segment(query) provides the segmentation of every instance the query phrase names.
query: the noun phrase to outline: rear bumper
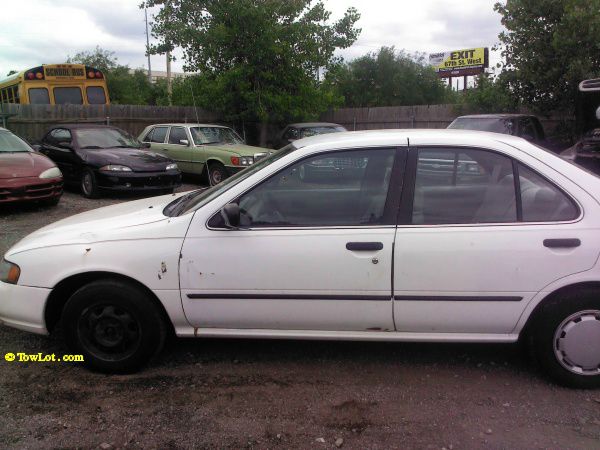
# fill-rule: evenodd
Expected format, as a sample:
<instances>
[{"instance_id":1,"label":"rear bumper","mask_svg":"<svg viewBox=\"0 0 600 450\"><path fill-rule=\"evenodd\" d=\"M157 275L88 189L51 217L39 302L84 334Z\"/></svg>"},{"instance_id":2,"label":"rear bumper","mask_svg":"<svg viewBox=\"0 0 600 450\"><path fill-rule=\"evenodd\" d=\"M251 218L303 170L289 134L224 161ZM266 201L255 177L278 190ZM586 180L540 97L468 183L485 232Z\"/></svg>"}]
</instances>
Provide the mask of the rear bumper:
<instances>
[{"instance_id":1,"label":"rear bumper","mask_svg":"<svg viewBox=\"0 0 600 450\"><path fill-rule=\"evenodd\" d=\"M36 201L43 200L48 200L60 197L63 192L63 182L62 178L41 179L37 177L28 177L24 178L18 178L4 179L0 180L0 203Z\"/></svg>"},{"instance_id":2,"label":"rear bumper","mask_svg":"<svg viewBox=\"0 0 600 450\"><path fill-rule=\"evenodd\" d=\"M47 299L50 293L50 289L29 287L9 284L0 282L0 324L38 334L48 334L44 318L44 312Z\"/></svg>"},{"instance_id":3,"label":"rear bumper","mask_svg":"<svg viewBox=\"0 0 600 450\"><path fill-rule=\"evenodd\" d=\"M116 191L153 191L178 188L182 184L180 172L136 172L112 174L108 174L104 172L96 171L95 173L98 186L100 189Z\"/></svg>"}]
</instances>

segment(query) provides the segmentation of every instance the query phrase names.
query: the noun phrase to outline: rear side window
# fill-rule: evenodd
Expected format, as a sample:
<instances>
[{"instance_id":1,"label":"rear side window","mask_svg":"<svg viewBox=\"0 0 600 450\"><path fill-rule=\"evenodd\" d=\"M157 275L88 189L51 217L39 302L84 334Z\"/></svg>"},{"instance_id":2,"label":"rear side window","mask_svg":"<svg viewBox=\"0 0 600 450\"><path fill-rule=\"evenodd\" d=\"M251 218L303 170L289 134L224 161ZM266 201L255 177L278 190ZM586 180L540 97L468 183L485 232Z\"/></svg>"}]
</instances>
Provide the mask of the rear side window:
<instances>
[{"instance_id":1,"label":"rear side window","mask_svg":"<svg viewBox=\"0 0 600 450\"><path fill-rule=\"evenodd\" d=\"M28 88L29 100L30 104L50 104L49 94L47 88Z\"/></svg>"},{"instance_id":2,"label":"rear side window","mask_svg":"<svg viewBox=\"0 0 600 450\"><path fill-rule=\"evenodd\" d=\"M169 135L169 144L184 145L179 141L183 140L187 140L187 136L184 128L182 127L171 127L171 129Z\"/></svg>"},{"instance_id":3,"label":"rear side window","mask_svg":"<svg viewBox=\"0 0 600 450\"><path fill-rule=\"evenodd\" d=\"M153 128L142 138L142 142L151 142L152 137L154 130L154 128Z\"/></svg>"},{"instance_id":4,"label":"rear side window","mask_svg":"<svg viewBox=\"0 0 600 450\"><path fill-rule=\"evenodd\" d=\"M555 186L539 175L523 165L519 163L518 167L522 209L522 215L523 221L528 222L568 221L576 219L579 215L579 210L575 203L568 196Z\"/></svg>"},{"instance_id":5,"label":"rear side window","mask_svg":"<svg viewBox=\"0 0 600 450\"><path fill-rule=\"evenodd\" d=\"M495 153L482 150L422 149L418 155L412 218L412 223L425 225L438 224L461 224L515 222L517 218L516 199L512 163L509 158Z\"/></svg>"},{"instance_id":6,"label":"rear side window","mask_svg":"<svg viewBox=\"0 0 600 450\"><path fill-rule=\"evenodd\" d=\"M103 87L95 86L91 86L86 89L87 96L87 100L88 104L106 104L106 99L105 92Z\"/></svg>"},{"instance_id":7,"label":"rear side window","mask_svg":"<svg viewBox=\"0 0 600 450\"><path fill-rule=\"evenodd\" d=\"M79 87L62 87L58 88L53 89L55 104L83 104L83 100L81 90Z\"/></svg>"},{"instance_id":8,"label":"rear side window","mask_svg":"<svg viewBox=\"0 0 600 450\"><path fill-rule=\"evenodd\" d=\"M153 131L151 139L151 142L156 143L164 143L167 133L168 127L156 127Z\"/></svg>"}]
</instances>

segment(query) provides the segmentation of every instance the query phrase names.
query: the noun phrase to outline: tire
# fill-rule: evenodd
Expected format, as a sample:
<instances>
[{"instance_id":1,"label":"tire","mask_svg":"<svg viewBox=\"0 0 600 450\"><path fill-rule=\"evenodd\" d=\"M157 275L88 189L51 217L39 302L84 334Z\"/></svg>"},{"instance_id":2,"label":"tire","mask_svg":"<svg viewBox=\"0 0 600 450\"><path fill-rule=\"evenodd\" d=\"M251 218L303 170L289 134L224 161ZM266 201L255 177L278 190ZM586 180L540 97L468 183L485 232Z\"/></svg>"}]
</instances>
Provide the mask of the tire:
<instances>
[{"instance_id":1,"label":"tire","mask_svg":"<svg viewBox=\"0 0 600 450\"><path fill-rule=\"evenodd\" d=\"M555 381L564 386L575 388L587 389L600 387L600 291L594 288L584 287L576 291L557 296L543 305L534 323L530 336L531 349L537 361L546 374Z\"/></svg>"},{"instance_id":2,"label":"tire","mask_svg":"<svg viewBox=\"0 0 600 450\"><path fill-rule=\"evenodd\" d=\"M99 191L96 180L95 176L92 170L88 169L84 169L81 178L80 184L81 192L83 196L90 199L99 197Z\"/></svg>"},{"instance_id":3,"label":"tire","mask_svg":"<svg viewBox=\"0 0 600 450\"><path fill-rule=\"evenodd\" d=\"M217 162L210 162L208 165L208 173L207 171L208 181L210 186L214 186L218 184L227 178L228 178L228 174L226 169L221 163Z\"/></svg>"},{"instance_id":4,"label":"tire","mask_svg":"<svg viewBox=\"0 0 600 450\"><path fill-rule=\"evenodd\" d=\"M104 279L87 284L75 292L67 302L62 315L61 324L67 344L74 353L84 355L84 364L90 369L107 373L131 373L137 371L162 349L166 335L166 324L158 308L143 289L133 284L113 279Z\"/></svg>"}]
</instances>

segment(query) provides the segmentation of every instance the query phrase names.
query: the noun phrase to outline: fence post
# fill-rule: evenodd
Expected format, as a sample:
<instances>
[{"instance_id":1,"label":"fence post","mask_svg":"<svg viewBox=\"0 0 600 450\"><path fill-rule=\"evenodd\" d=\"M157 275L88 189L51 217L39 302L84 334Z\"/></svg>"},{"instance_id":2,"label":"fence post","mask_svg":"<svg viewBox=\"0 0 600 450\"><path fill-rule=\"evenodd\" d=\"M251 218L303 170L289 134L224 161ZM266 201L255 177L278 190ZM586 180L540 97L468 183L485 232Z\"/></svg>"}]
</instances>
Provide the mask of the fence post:
<instances>
[{"instance_id":1,"label":"fence post","mask_svg":"<svg viewBox=\"0 0 600 450\"><path fill-rule=\"evenodd\" d=\"M105 120L106 124L106 125L110 125L110 118L108 115Z\"/></svg>"}]
</instances>

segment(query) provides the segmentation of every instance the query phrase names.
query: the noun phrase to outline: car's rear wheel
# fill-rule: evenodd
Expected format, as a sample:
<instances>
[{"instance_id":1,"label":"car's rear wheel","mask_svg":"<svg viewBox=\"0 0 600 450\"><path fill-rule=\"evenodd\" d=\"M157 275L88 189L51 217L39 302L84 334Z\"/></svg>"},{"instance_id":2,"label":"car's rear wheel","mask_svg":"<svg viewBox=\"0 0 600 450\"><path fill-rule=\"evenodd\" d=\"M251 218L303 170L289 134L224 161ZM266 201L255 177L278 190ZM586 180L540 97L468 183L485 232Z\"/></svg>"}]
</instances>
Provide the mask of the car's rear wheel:
<instances>
[{"instance_id":1,"label":"car's rear wheel","mask_svg":"<svg viewBox=\"0 0 600 450\"><path fill-rule=\"evenodd\" d=\"M218 184L227 178L228 176L225 166L218 162L209 162L208 167L208 176L209 186L213 186Z\"/></svg>"},{"instance_id":2,"label":"car's rear wheel","mask_svg":"<svg viewBox=\"0 0 600 450\"><path fill-rule=\"evenodd\" d=\"M99 197L99 192L96 180L95 175L91 169L85 169L82 174L81 179L81 191L83 196L87 198L95 198Z\"/></svg>"},{"instance_id":3,"label":"car's rear wheel","mask_svg":"<svg viewBox=\"0 0 600 450\"><path fill-rule=\"evenodd\" d=\"M593 388L600 387L600 292L595 289L587 288L581 288L575 292L569 293L553 299L543 306L535 321L531 335L532 348L536 358L546 373L556 381L563 385L576 388Z\"/></svg>"},{"instance_id":4,"label":"car's rear wheel","mask_svg":"<svg viewBox=\"0 0 600 450\"><path fill-rule=\"evenodd\" d=\"M84 364L94 370L111 373L130 373L139 369L161 350L166 337L166 326L159 310L146 292L141 288L133 284L119 280L105 279L90 283L77 290L66 303L62 316L62 325L67 343L73 352L84 355Z\"/></svg>"}]
</instances>

